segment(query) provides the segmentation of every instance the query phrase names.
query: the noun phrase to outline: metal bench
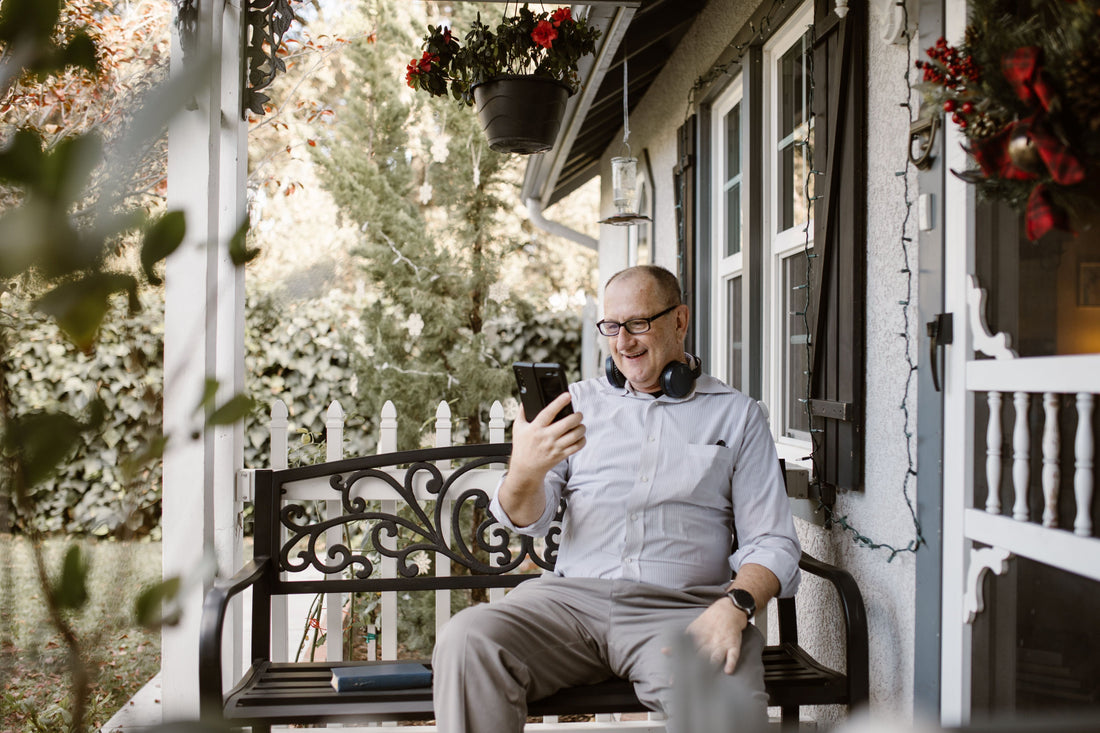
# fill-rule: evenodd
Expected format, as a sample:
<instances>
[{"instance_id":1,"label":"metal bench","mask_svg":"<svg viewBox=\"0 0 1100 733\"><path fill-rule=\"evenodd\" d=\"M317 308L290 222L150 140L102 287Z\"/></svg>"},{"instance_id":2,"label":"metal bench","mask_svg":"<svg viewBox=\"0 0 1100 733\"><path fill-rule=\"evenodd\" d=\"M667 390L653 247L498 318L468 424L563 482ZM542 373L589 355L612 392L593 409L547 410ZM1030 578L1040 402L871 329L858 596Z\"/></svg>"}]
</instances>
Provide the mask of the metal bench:
<instances>
[{"instance_id":1,"label":"metal bench","mask_svg":"<svg viewBox=\"0 0 1100 733\"><path fill-rule=\"evenodd\" d=\"M284 594L347 593L513 587L555 564L558 527L540 540L508 533L487 514L488 501L511 450L508 444L486 444L389 453L282 470L256 470L254 559L233 577L218 581L205 597L200 636L199 679L202 714L207 722L269 730L271 724L427 720L433 718L431 689L338 693L329 685L332 667L363 662L271 662L272 598ZM830 582L838 592L846 637L846 672L837 672L819 663L798 645L794 598L778 600L779 643L764 649L765 681L771 705L781 707L784 721L797 720L800 705L858 705L868 698L868 646L865 610L859 590L850 574L803 554L801 568ZM646 711L628 682L616 679L589 686L567 689L529 705L530 716ZM248 588L252 590L251 667L223 694L222 634L230 599ZM340 512L323 517L305 501L284 498L294 486L307 486L317 502L339 502ZM413 560L425 552L449 561L455 572L427 575ZM347 528L355 543L332 542L333 530ZM396 577L379 577L383 558L396 564ZM486 516L477 526L469 526L470 506ZM300 580L302 571L311 567L325 576ZM394 513L394 499L406 509ZM390 504L380 505L377 497L388 497Z\"/></svg>"}]
</instances>

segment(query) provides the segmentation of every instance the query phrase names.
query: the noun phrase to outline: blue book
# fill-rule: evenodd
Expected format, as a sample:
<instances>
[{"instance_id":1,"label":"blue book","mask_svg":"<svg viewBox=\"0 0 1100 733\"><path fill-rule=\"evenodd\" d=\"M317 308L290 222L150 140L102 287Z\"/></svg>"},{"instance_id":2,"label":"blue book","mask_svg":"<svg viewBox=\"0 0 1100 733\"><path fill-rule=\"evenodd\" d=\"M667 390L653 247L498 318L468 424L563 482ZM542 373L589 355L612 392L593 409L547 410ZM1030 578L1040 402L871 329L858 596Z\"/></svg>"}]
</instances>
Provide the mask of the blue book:
<instances>
[{"instance_id":1,"label":"blue book","mask_svg":"<svg viewBox=\"0 0 1100 733\"><path fill-rule=\"evenodd\" d=\"M432 686L432 673L424 664L413 662L390 662L388 663L333 667L331 683L333 688L339 692L362 690L389 690L426 687Z\"/></svg>"}]
</instances>

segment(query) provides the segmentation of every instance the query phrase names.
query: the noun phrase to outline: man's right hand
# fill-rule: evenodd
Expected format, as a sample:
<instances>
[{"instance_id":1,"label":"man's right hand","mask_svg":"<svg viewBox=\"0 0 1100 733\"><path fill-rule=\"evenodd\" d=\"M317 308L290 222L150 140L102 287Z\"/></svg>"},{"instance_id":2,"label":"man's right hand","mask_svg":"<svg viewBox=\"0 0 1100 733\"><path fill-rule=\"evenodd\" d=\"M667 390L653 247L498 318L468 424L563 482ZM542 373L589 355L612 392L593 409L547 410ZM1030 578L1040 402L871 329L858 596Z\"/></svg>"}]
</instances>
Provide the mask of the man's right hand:
<instances>
[{"instance_id":1,"label":"man's right hand","mask_svg":"<svg viewBox=\"0 0 1100 733\"><path fill-rule=\"evenodd\" d=\"M528 423L522 409L513 426L512 450L508 474L498 493L501 505L516 526L526 526L540 519L545 508L545 499L542 489L543 480L547 472L561 461L583 448L585 444L585 430L582 413L575 412L555 422L554 418L571 400L571 394L567 391L559 395Z\"/></svg>"}]
</instances>

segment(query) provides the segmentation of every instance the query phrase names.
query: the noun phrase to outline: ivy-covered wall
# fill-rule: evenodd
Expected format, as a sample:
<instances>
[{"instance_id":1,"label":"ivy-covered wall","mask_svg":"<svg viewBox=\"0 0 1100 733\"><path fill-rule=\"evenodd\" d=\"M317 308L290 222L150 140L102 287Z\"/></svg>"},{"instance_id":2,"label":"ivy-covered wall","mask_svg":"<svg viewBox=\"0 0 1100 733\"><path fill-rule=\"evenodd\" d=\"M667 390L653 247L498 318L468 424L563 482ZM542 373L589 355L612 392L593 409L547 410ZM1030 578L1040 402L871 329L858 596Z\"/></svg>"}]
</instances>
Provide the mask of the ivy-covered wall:
<instances>
[{"instance_id":1,"label":"ivy-covered wall","mask_svg":"<svg viewBox=\"0 0 1100 733\"><path fill-rule=\"evenodd\" d=\"M159 535L161 480L159 461L140 469L133 468L161 434L163 375L163 303L153 297L138 314L128 315L120 302L118 312L105 320L97 350L90 357L80 353L59 335L53 324L27 310L20 299L4 291L2 312L11 320L12 344L2 357L17 416L56 405L80 417L96 397L102 401L106 417L101 431L86 440L57 476L35 488L36 515L27 518L10 509L15 532L33 524L42 531L124 537ZM269 295L250 296L246 310L246 383L256 408L245 423L245 467L268 466L270 404L281 398L288 406L292 436L291 464L324 461L324 422L328 404L337 399L345 411L345 452L350 455L375 451L377 416L359 413L357 396L371 387L356 382L354 363L360 358L356 336L365 296L334 291L321 299L286 304ZM575 373L580 347L580 317L574 312L535 312L521 308L491 325L494 363L486 368L506 368L516 359L562 361Z\"/></svg>"}]
</instances>

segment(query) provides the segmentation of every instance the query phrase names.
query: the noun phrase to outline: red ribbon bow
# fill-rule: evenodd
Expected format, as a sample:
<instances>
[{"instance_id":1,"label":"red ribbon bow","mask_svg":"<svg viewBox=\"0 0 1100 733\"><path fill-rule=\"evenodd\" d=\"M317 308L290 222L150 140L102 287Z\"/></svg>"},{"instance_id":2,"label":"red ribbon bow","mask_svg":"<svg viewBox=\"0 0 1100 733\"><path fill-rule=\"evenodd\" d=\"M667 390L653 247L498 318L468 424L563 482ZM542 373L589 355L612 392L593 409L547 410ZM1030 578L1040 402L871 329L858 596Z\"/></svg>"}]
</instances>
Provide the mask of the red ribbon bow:
<instances>
[{"instance_id":1,"label":"red ribbon bow","mask_svg":"<svg viewBox=\"0 0 1100 733\"><path fill-rule=\"evenodd\" d=\"M1021 168L1009 153L1011 141L1023 135L1030 141L1054 182L1068 186L1082 182L1086 176L1085 168L1051 130L1045 119L1055 101L1055 94L1041 66L1041 48L1031 46L1018 49L1004 56L1001 66L1004 77L1012 86L1019 99L1027 105L1040 107L1030 117L1011 123L994 136L977 145L970 151L984 174L1008 180L1037 180L1040 170ZM1053 203L1047 186L1040 182L1030 193L1026 210L1026 226L1029 239L1036 240L1053 228L1068 229L1068 221L1065 213Z\"/></svg>"}]
</instances>

